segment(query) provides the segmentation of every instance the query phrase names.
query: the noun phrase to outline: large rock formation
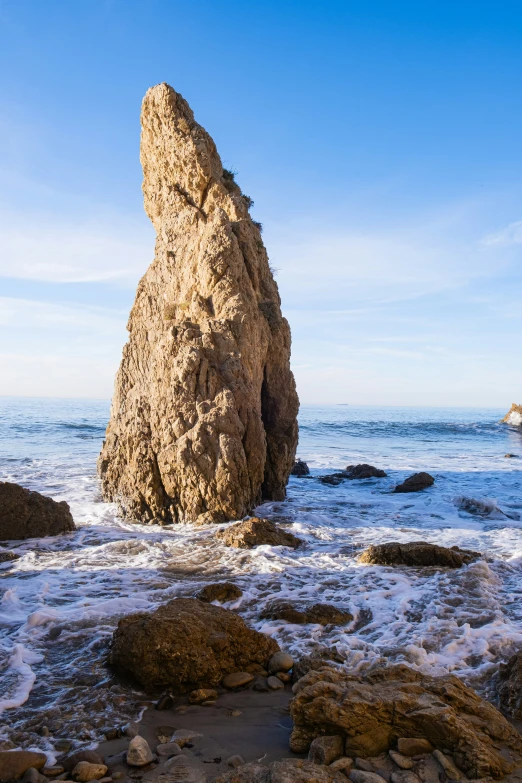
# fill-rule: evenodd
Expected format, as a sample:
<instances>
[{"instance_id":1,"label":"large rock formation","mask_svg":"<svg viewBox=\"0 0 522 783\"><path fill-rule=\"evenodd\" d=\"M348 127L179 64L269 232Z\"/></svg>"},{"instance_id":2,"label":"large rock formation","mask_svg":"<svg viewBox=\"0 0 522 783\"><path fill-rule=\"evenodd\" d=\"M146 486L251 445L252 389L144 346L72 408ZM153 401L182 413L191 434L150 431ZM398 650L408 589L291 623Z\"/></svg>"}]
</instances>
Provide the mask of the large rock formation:
<instances>
[{"instance_id":1,"label":"large rock formation","mask_svg":"<svg viewBox=\"0 0 522 783\"><path fill-rule=\"evenodd\" d=\"M522 405L518 405L513 402L511 409L502 420L502 422L518 426L522 426Z\"/></svg>"},{"instance_id":2,"label":"large rock formation","mask_svg":"<svg viewBox=\"0 0 522 783\"><path fill-rule=\"evenodd\" d=\"M470 778L501 777L522 767L522 738L494 706L483 700L455 676L431 677L404 666L393 666L373 670L365 676L358 677L332 667L309 672L294 685L295 697L290 705L294 726L289 746L295 752L306 752L314 738L324 735L340 735L345 741L346 756L368 758L393 749L401 738L426 739L436 749L452 755L454 763Z\"/></svg>"},{"instance_id":3,"label":"large rock formation","mask_svg":"<svg viewBox=\"0 0 522 783\"><path fill-rule=\"evenodd\" d=\"M109 662L118 670L131 675L143 685L150 688L168 687L172 692L181 693L204 687L217 686L226 674L238 671L254 671L265 669L271 656L280 649L275 640L248 627L240 616L231 611L193 599L174 599L150 613L137 613L123 618L114 633Z\"/></svg>"},{"instance_id":4,"label":"large rock formation","mask_svg":"<svg viewBox=\"0 0 522 783\"><path fill-rule=\"evenodd\" d=\"M279 296L261 237L261 227L249 216L250 199L241 192L231 172L224 170L213 140L195 120L187 102L169 86L161 83L147 92L142 107L141 159L144 175L143 188L145 208L157 232L155 259L139 284L128 324L129 335L116 381L109 426L98 464L105 498L117 501L129 518L166 523L177 521L218 522L242 518L263 499L281 500L295 460L298 400L290 367L290 329L281 313Z\"/></svg>"},{"instance_id":5,"label":"large rock formation","mask_svg":"<svg viewBox=\"0 0 522 783\"><path fill-rule=\"evenodd\" d=\"M58 502L35 491L31 491L17 484L8 482L0 482L0 540L17 540L35 537L43 537L65 533L75 530L75 525L68 504L64 501ZM7 559L2 556L1 560Z\"/></svg>"}]
</instances>

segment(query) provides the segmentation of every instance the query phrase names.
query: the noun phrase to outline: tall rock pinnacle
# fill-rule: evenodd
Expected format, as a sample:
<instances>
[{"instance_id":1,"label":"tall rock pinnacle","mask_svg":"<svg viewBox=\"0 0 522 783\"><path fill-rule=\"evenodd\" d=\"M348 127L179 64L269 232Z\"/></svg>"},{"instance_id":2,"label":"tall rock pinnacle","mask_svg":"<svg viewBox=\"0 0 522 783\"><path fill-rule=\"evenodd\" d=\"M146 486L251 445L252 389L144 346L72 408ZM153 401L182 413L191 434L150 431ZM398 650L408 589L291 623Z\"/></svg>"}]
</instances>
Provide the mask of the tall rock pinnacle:
<instances>
[{"instance_id":1,"label":"tall rock pinnacle","mask_svg":"<svg viewBox=\"0 0 522 783\"><path fill-rule=\"evenodd\" d=\"M188 103L168 85L160 84L148 90L142 105L141 157L145 209L157 232L155 258L139 284L127 327L130 334L116 379L109 424L98 464L105 499L116 501L128 517L145 522L218 522L242 518L263 499L282 500L297 446L298 400L290 365L290 327L281 314L280 301L258 226L249 216L250 199L241 192L231 173L224 169L212 138L195 121Z\"/></svg>"}]
</instances>

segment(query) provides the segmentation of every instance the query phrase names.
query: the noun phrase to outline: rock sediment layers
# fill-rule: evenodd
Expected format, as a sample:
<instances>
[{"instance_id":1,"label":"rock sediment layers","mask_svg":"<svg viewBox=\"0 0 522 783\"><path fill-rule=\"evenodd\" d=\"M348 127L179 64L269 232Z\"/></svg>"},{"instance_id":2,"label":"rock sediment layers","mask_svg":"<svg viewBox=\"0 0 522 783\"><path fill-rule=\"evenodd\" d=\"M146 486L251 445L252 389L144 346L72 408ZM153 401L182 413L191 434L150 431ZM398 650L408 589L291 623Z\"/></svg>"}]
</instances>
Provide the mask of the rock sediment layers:
<instances>
[{"instance_id":1,"label":"rock sediment layers","mask_svg":"<svg viewBox=\"0 0 522 783\"><path fill-rule=\"evenodd\" d=\"M168 85L161 84L147 91L142 108L141 160L144 174L143 188L145 208L157 232L155 259L139 284L128 324L129 336L116 380L111 416L99 462L104 498L118 502L126 516L140 521L169 523L178 521L221 522L244 517L263 499L282 500L296 454L298 400L290 367L290 329L280 310L280 299L261 237L261 227L249 217L250 199L242 193L230 171L224 170L213 140L195 120L187 102Z\"/></svg>"}]
</instances>

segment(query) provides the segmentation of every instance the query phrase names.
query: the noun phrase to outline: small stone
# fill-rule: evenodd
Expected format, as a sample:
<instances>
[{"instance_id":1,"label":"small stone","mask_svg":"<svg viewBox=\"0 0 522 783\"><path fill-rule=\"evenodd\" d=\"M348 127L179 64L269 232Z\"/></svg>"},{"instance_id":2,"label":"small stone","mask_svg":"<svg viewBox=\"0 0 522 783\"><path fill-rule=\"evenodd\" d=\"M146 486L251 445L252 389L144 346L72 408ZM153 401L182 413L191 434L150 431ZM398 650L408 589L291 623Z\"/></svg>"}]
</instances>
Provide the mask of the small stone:
<instances>
[{"instance_id":1,"label":"small stone","mask_svg":"<svg viewBox=\"0 0 522 783\"><path fill-rule=\"evenodd\" d=\"M117 771L119 772L113 772L112 775L112 779L115 780L119 780L125 777L125 773L121 771Z\"/></svg>"},{"instance_id":2,"label":"small stone","mask_svg":"<svg viewBox=\"0 0 522 783\"><path fill-rule=\"evenodd\" d=\"M266 677L256 676L253 686L253 690L259 692L269 692L270 690L269 686L268 686Z\"/></svg>"},{"instance_id":3,"label":"small stone","mask_svg":"<svg viewBox=\"0 0 522 783\"><path fill-rule=\"evenodd\" d=\"M230 716L233 717L239 717L242 713L242 711L235 709L230 712Z\"/></svg>"},{"instance_id":4,"label":"small stone","mask_svg":"<svg viewBox=\"0 0 522 783\"><path fill-rule=\"evenodd\" d=\"M121 732L122 730L123 734L131 739L139 734L140 728L139 724L136 722L130 722L121 728Z\"/></svg>"},{"instance_id":5,"label":"small stone","mask_svg":"<svg viewBox=\"0 0 522 783\"><path fill-rule=\"evenodd\" d=\"M108 776L101 779L100 779L99 783L112 783L113 778L111 777L113 776Z\"/></svg>"},{"instance_id":6,"label":"small stone","mask_svg":"<svg viewBox=\"0 0 522 783\"><path fill-rule=\"evenodd\" d=\"M267 683L268 687L272 690L279 690L284 689L284 683L276 677L275 676L271 676L267 678Z\"/></svg>"},{"instance_id":7,"label":"small stone","mask_svg":"<svg viewBox=\"0 0 522 783\"><path fill-rule=\"evenodd\" d=\"M199 689L191 692L189 698L189 702L192 704L201 704L205 702L211 701L215 701L218 696L217 691L210 689Z\"/></svg>"},{"instance_id":8,"label":"small stone","mask_svg":"<svg viewBox=\"0 0 522 783\"><path fill-rule=\"evenodd\" d=\"M229 689L233 689L247 685L254 680L254 675L248 672L237 672L226 675L223 679L222 682L223 687Z\"/></svg>"},{"instance_id":9,"label":"small stone","mask_svg":"<svg viewBox=\"0 0 522 783\"><path fill-rule=\"evenodd\" d=\"M181 752L181 748L179 744L175 742L168 742L157 745L156 752L159 756L170 756L179 755Z\"/></svg>"},{"instance_id":10,"label":"small stone","mask_svg":"<svg viewBox=\"0 0 522 783\"><path fill-rule=\"evenodd\" d=\"M287 672L291 670L294 664L292 656L284 652L280 651L273 654L269 661L268 667L269 673L283 672Z\"/></svg>"},{"instance_id":11,"label":"small stone","mask_svg":"<svg viewBox=\"0 0 522 783\"><path fill-rule=\"evenodd\" d=\"M410 770L400 770L402 771L392 773L391 778L391 783L421 783L420 779L415 773Z\"/></svg>"},{"instance_id":12,"label":"small stone","mask_svg":"<svg viewBox=\"0 0 522 783\"><path fill-rule=\"evenodd\" d=\"M463 774L456 766L451 758L445 755L440 750L433 750L433 756L442 767L447 776L450 780L459 781L463 780Z\"/></svg>"},{"instance_id":13,"label":"small stone","mask_svg":"<svg viewBox=\"0 0 522 783\"><path fill-rule=\"evenodd\" d=\"M202 734L191 730L183 729L177 729L172 735L170 741L178 744L182 749L187 743L191 743L195 739L202 737Z\"/></svg>"},{"instance_id":14,"label":"small stone","mask_svg":"<svg viewBox=\"0 0 522 783\"><path fill-rule=\"evenodd\" d=\"M27 769L22 778L22 783L46 783L46 777L33 767Z\"/></svg>"},{"instance_id":15,"label":"small stone","mask_svg":"<svg viewBox=\"0 0 522 783\"><path fill-rule=\"evenodd\" d=\"M121 736L121 732L119 728L114 728L107 730L104 734L105 738L107 741L111 741L117 739Z\"/></svg>"},{"instance_id":16,"label":"small stone","mask_svg":"<svg viewBox=\"0 0 522 783\"><path fill-rule=\"evenodd\" d=\"M353 766L353 759L346 756L342 756L342 757L333 762L329 765L329 769L335 771L344 772L344 774L348 776Z\"/></svg>"},{"instance_id":17,"label":"small stone","mask_svg":"<svg viewBox=\"0 0 522 783\"><path fill-rule=\"evenodd\" d=\"M71 741L63 739L58 739L54 744L54 748L58 751L62 752L66 752L70 749L72 744Z\"/></svg>"},{"instance_id":18,"label":"small stone","mask_svg":"<svg viewBox=\"0 0 522 783\"><path fill-rule=\"evenodd\" d=\"M74 768L72 771L72 776L81 783L89 783L90 781L102 779L106 774L108 770L107 766L103 764L94 764L87 761L80 761Z\"/></svg>"},{"instance_id":19,"label":"small stone","mask_svg":"<svg viewBox=\"0 0 522 783\"><path fill-rule=\"evenodd\" d=\"M40 735L44 737L46 737L50 736L50 731L48 727L46 726L42 726L40 730Z\"/></svg>"},{"instance_id":20,"label":"small stone","mask_svg":"<svg viewBox=\"0 0 522 783\"><path fill-rule=\"evenodd\" d=\"M90 750L86 750L82 751L78 751L65 759L62 763L67 772L71 772L79 762L84 761L94 764L103 765L104 761L100 755L94 751Z\"/></svg>"},{"instance_id":21,"label":"small stone","mask_svg":"<svg viewBox=\"0 0 522 783\"><path fill-rule=\"evenodd\" d=\"M54 640L58 638L64 630L62 626L54 626L52 627L51 627L48 633L48 637L50 640Z\"/></svg>"},{"instance_id":22,"label":"small stone","mask_svg":"<svg viewBox=\"0 0 522 783\"><path fill-rule=\"evenodd\" d=\"M427 739L421 738L399 738L397 745L399 753L403 755L411 757L433 752L434 749L432 745Z\"/></svg>"},{"instance_id":23,"label":"small stone","mask_svg":"<svg viewBox=\"0 0 522 783\"><path fill-rule=\"evenodd\" d=\"M53 777L61 774L65 772L64 766L57 765L56 766L44 767L41 773L47 777Z\"/></svg>"},{"instance_id":24,"label":"small stone","mask_svg":"<svg viewBox=\"0 0 522 783\"><path fill-rule=\"evenodd\" d=\"M336 734L331 736L320 736L314 739L310 746L308 757L309 760L316 764L323 765L328 765L342 756L344 749L344 743L342 738Z\"/></svg>"},{"instance_id":25,"label":"small stone","mask_svg":"<svg viewBox=\"0 0 522 783\"><path fill-rule=\"evenodd\" d=\"M231 767L236 768L240 766L245 764L245 761L242 756L236 754L231 756L226 760L226 764Z\"/></svg>"},{"instance_id":26,"label":"small stone","mask_svg":"<svg viewBox=\"0 0 522 783\"><path fill-rule=\"evenodd\" d=\"M352 783L386 783L386 781L379 775L375 773L356 769L352 769L348 776Z\"/></svg>"},{"instance_id":27,"label":"small stone","mask_svg":"<svg viewBox=\"0 0 522 783\"><path fill-rule=\"evenodd\" d=\"M389 750L389 754L392 760L402 769L412 769L415 763L411 758L393 750Z\"/></svg>"},{"instance_id":28,"label":"small stone","mask_svg":"<svg viewBox=\"0 0 522 783\"><path fill-rule=\"evenodd\" d=\"M160 711L167 710L172 708L174 702L173 697L169 694L165 694L160 697L155 706L155 709Z\"/></svg>"},{"instance_id":29,"label":"small stone","mask_svg":"<svg viewBox=\"0 0 522 783\"><path fill-rule=\"evenodd\" d=\"M139 735L137 735L130 741L126 757L127 763L131 766L141 767L151 763L153 759L153 755L147 741Z\"/></svg>"},{"instance_id":30,"label":"small stone","mask_svg":"<svg viewBox=\"0 0 522 783\"><path fill-rule=\"evenodd\" d=\"M206 707L210 706L214 706L216 703L216 699L212 699L214 700L209 700L202 702L200 706Z\"/></svg>"},{"instance_id":31,"label":"small stone","mask_svg":"<svg viewBox=\"0 0 522 783\"><path fill-rule=\"evenodd\" d=\"M276 677L284 683L289 683L291 680L291 676L288 672L284 672L280 671L275 674Z\"/></svg>"},{"instance_id":32,"label":"small stone","mask_svg":"<svg viewBox=\"0 0 522 783\"><path fill-rule=\"evenodd\" d=\"M375 768L373 764L369 759L364 759L357 756L354 761L355 768L359 770L371 772L375 772Z\"/></svg>"}]
</instances>

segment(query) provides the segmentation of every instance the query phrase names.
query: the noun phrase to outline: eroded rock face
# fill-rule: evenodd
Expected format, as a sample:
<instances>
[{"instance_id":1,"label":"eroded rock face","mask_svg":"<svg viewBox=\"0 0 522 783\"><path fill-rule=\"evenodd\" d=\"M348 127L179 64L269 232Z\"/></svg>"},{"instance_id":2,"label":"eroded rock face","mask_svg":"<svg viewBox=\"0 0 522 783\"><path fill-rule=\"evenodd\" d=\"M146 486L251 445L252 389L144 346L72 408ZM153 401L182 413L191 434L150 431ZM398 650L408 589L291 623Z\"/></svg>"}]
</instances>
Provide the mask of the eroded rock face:
<instances>
[{"instance_id":1,"label":"eroded rock face","mask_svg":"<svg viewBox=\"0 0 522 783\"><path fill-rule=\"evenodd\" d=\"M522 426L522 405L518 405L513 403L510 410L502 420L502 422L517 426Z\"/></svg>"},{"instance_id":2,"label":"eroded rock face","mask_svg":"<svg viewBox=\"0 0 522 783\"><path fill-rule=\"evenodd\" d=\"M57 502L50 498L10 482L0 482L0 540L17 540L35 537L43 537L61 534L75 530L75 525L68 505L65 501Z\"/></svg>"},{"instance_id":3,"label":"eroded rock face","mask_svg":"<svg viewBox=\"0 0 522 783\"><path fill-rule=\"evenodd\" d=\"M228 546L239 548L252 548L259 545L284 546L296 548L302 543L302 540L292 534L281 529L269 520L254 517L243 522L232 525L227 528L216 533L216 537L223 541Z\"/></svg>"},{"instance_id":4,"label":"eroded rock face","mask_svg":"<svg viewBox=\"0 0 522 783\"><path fill-rule=\"evenodd\" d=\"M457 766L470 778L492 777L497 779L522 766L522 738L500 713L454 676L428 677L403 665L374 670L359 678L330 667L308 673L294 685L295 696L290 705L294 726L289 747L295 752L307 752L313 739L319 736L340 734L345 739L345 755L352 757L369 758L397 747L397 739L406 737L427 739L437 750L449 749Z\"/></svg>"},{"instance_id":5,"label":"eroded rock face","mask_svg":"<svg viewBox=\"0 0 522 783\"><path fill-rule=\"evenodd\" d=\"M137 613L121 619L114 633L109 663L117 669L131 675L143 685L150 688L168 687L172 692L181 693L218 685L226 674L243 670L250 671L266 667L271 656L280 649L276 641L248 627L238 615L231 611L193 599L174 599L151 613Z\"/></svg>"},{"instance_id":6,"label":"eroded rock face","mask_svg":"<svg viewBox=\"0 0 522 783\"><path fill-rule=\"evenodd\" d=\"M432 566L452 568L457 568L472 562L480 557L480 553L461 549L457 547L448 548L425 542L411 542L405 543L393 542L376 545L372 545L360 555L359 562L369 564L387 565L426 566Z\"/></svg>"},{"instance_id":7,"label":"eroded rock face","mask_svg":"<svg viewBox=\"0 0 522 783\"><path fill-rule=\"evenodd\" d=\"M283 500L296 449L298 400L290 367L290 329L281 314L280 301L258 225L249 216L250 199L242 193L230 172L224 170L213 140L195 120L187 102L169 86L161 83L147 92L142 105L141 159L144 175L143 188L145 208L157 231L155 258L139 284L128 324L129 337L117 377L106 439L98 463L105 499L117 501L128 517L145 522L222 522L246 516L262 499Z\"/></svg>"}]
</instances>

